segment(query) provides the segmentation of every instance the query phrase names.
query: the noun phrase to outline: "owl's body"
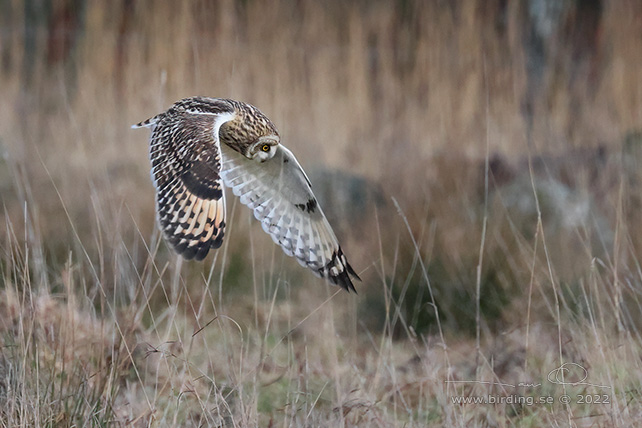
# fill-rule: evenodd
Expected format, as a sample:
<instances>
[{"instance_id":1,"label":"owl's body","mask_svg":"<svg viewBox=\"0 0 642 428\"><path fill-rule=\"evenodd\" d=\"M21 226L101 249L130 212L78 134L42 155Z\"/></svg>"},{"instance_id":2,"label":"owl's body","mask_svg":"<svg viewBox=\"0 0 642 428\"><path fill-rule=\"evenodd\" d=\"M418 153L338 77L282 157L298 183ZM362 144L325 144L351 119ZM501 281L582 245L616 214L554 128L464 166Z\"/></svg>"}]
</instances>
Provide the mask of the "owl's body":
<instances>
[{"instance_id":1,"label":"owl's body","mask_svg":"<svg viewBox=\"0 0 642 428\"><path fill-rule=\"evenodd\" d=\"M220 247L223 241L225 224L225 197L223 183L250 208L265 230L287 255L295 257L300 264L311 269L314 273L347 290L355 290L350 276L359 279L343 254L336 237L312 192L310 181L292 153L280 143L280 137L276 128L268 118L254 106L234 100L202 97L193 97L178 101L166 111L134 126L151 128L150 155L152 166L152 178L157 190L157 211L159 222L166 238L175 250L185 258L202 260L211 249Z\"/></svg>"}]
</instances>

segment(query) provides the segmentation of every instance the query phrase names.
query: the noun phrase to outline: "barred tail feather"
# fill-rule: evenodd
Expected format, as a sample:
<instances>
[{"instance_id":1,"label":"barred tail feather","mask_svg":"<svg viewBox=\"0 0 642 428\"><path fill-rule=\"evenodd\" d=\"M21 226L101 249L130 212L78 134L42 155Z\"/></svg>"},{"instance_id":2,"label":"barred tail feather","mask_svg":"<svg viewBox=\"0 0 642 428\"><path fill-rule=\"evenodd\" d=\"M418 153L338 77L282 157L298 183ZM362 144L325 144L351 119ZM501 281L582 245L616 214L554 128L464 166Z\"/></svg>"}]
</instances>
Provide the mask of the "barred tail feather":
<instances>
[{"instance_id":1,"label":"barred tail feather","mask_svg":"<svg viewBox=\"0 0 642 428\"><path fill-rule=\"evenodd\" d=\"M148 119L138 123L131 126L132 129L135 129L147 127L151 127L156 124L158 120L158 116L155 116Z\"/></svg>"}]
</instances>

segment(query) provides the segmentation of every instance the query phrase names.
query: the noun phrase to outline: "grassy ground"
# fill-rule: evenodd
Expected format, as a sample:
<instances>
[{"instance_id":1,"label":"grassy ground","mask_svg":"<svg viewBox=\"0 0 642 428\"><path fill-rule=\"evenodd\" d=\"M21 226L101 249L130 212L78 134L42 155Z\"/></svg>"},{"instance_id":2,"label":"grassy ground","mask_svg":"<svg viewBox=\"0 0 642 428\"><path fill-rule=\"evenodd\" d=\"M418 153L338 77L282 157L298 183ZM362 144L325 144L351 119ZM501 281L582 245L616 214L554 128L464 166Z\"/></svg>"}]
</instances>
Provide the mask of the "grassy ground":
<instances>
[{"instance_id":1,"label":"grassy ground","mask_svg":"<svg viewBox=\"0 0 642 428\"><path fill-rule=\"evenodd\" d=\"M0 426L231 426L235 427L632 426L641 418L642 236L638 213L642 206L641 7L625 2L550 3L540 2L253 2L112 2L71 0L58 2L0 2ZM202 263L180 261L163 242L156 229L145 133L128 127L168 107L176 99L197 94L241 99L257 105L277 124L285 144L298 155L354 267L363 279L356 297L322 283L282 254L240 204L229 202L226 244Z\"/></svg>"}]
</instances>

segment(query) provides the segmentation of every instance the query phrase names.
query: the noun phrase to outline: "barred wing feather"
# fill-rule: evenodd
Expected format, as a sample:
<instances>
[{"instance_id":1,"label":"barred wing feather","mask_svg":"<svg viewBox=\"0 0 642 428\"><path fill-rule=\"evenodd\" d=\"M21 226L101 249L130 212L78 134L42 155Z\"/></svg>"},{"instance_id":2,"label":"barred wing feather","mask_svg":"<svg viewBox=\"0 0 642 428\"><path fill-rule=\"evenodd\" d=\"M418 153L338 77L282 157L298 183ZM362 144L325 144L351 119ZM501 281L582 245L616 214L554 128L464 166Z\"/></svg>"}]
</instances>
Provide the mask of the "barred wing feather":
<instances>
[{"instance_id":1,"label":"barred wing feather","mask_svg":"<svg viewBox=\"0 0 642 428\"><path fill-rule=\"evenodd\" d=\"M210 250L220 247L224 238L225 216L225 200L220 177L220 144L218 138L218 131L221 125L233 117L232 113L228 111L193 112L185 109L173 109L140 123L134 126L151 128L150 157L152 164L152 179L157 190L157 216L165 237L175 250L186 259L202 260Z\"/></svg>"},{"instance_id":2,"label":"barred wing feather","mask_svg":"<svg viewBox=\"0 0 642 428\"><path fill-rule=\"evenodd\" d=\"M252 209L256 219L260 221L263 228L288 256L294 256L301 265L310 269L318 276L326 278L334 284L356 292L350 277L359 278L345 258L334 233L314 195L309 180L293 154L282 145L278 145L274 156L262 163L249 159L223 144L221 144L223 159L221 173L225 185L231 188L234 194L240 198L241 203Z\"/></svg>"}]
</instances>

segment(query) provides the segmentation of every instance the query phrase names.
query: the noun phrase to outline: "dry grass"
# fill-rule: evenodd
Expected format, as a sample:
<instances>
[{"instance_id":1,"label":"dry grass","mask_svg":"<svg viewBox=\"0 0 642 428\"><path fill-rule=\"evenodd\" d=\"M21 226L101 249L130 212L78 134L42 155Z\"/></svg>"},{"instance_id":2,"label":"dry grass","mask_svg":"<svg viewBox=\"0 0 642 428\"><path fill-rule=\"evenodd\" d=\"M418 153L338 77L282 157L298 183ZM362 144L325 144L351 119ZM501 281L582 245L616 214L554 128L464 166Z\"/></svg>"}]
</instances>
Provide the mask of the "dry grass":
<instances>
[{"instance_id":1,"label":"dry grass","mask_svg":"<svg viewBox=\"0 0 642 428\"><path fill-rule=\"evenodd\" d=\"M528 2L310 2L121 2L67 0L45 7L36 2L0 1L0 215L0 426L379 426L630 426L641 418L642 232L640 225L642 89L641 8L635 3L609 2L600 9L553 8L552 33L547 33ZM130 125L168 107L175 99L198 94L242 99L260 107L278 126L284 141L304 165L350 259L364 279L356 298L325 285L282 254L239 204L231 204L226 244L204 263L180 262L162 242L154 225L153 191L148 174L146 135L129 130ZM457 404L461 397L521 397L522 403ZM587 395L609 400L604 404L577 402ZM564 375L567 385L554 384L555 374ZM573 371L550 372L566 363ZM540 397L552 397L553 403L536 403Z\"/></svg>"}]
</instances>

